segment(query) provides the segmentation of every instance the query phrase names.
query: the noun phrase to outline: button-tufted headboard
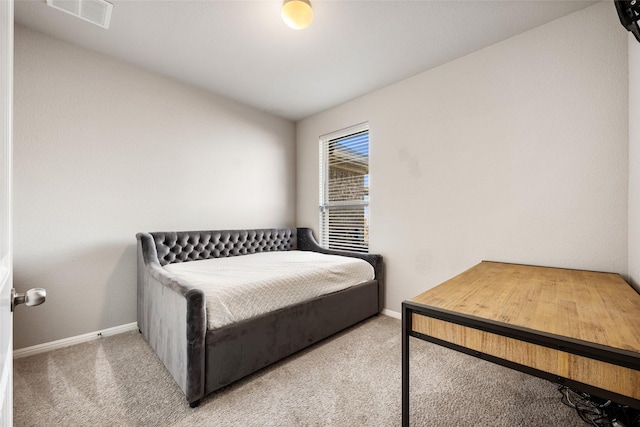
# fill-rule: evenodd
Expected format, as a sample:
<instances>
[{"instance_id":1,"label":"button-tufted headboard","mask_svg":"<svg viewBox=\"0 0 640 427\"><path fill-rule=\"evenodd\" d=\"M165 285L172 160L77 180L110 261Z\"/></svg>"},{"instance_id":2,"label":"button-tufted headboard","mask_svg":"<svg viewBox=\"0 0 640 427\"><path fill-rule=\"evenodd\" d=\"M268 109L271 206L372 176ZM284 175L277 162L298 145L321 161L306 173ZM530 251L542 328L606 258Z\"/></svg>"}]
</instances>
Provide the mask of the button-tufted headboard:
<instances>
[{"instance_id":1,"label":"button-tufted headboard","mask_svg":"<svg viewBox=\"0 0 640 427\"><path fill-rule=\"evenodd\" d=\"M277 229L229 230L175 232L156 232L150 233L154 240L160 265L213 258L225 257L271 251L285 251L297 248L297 237L296 228Z\"/></svg>"}]
</instances>

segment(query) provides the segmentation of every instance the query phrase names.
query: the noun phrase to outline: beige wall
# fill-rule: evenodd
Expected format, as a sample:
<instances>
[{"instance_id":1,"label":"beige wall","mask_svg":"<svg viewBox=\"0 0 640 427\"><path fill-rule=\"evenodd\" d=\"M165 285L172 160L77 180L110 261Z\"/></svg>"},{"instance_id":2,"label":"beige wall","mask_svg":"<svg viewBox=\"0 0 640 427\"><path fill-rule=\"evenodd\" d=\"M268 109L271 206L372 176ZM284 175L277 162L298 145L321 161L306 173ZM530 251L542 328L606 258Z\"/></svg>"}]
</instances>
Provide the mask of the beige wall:
<instances>
[{"instance_id":1,"label":"beige wall","mask_svg":"<svg viewBox=\"0 0 640 427\"><path fill-rule=\"evenodd\" d=\"M371 218L370 250L385 256L387 271L386 308L398 312L402 302L483 260L493 260L627 273L628 129L628 91L627 38L610 3L601 3L297 123L297 225L318 228L318 136L365 120L370 122Z\"/></svg>"},{"instance_id":2,"label":"beige wall","mask_svg":"<svg viewBox=\"0 0 640 427\"><path fill-rule=\"evenodd\" d=\"M49 293L46 304L35 308L18 307L15 316L15 348L21 348L136 321L136 292L135 233L140 231L295 226L295 131L292 123L94 53L17 26L15 35L14 181L15 265L15 285L21 292L32 287L45 287Z\"/></svg>"},{"instance_id":3,"label":"beige wall","mask_svg":"<svg viewBox=\"0 0 640 427\"><path fill-rule=\"evenodd\" d=\"M371 251L384 254L387 266L387 308L399 312L400 302L484 259L627 272L637 284L640 270L640 175L634 166L640 163L640 127L628 118L638 111L639 83L626 75L640 75L640 44L625 35L610 4L602 3L297 123L296 139L293 124L216 96L22 28L16 27L15 65L14 160L15 286L21 291L38 286L49 290L48 303L36 308L18 308L15 317L15 348L21 348L135 321L135 233L144 230L291 226L310 226L318 231L317 136L368 120L371 126Z\"/></svg>"},{"instance_id":4,"label":"beige wall","mask_svg":"<svg viewBox=\"0 0 640 427\"><path fill-rule=\"evenodd\" d=\"M640 116L640 43L629 33L628 38L629 72L629 244L628 248L629 274L632 283L640 292L640 120L637 120Z\"/></svg>"}]
</instances>

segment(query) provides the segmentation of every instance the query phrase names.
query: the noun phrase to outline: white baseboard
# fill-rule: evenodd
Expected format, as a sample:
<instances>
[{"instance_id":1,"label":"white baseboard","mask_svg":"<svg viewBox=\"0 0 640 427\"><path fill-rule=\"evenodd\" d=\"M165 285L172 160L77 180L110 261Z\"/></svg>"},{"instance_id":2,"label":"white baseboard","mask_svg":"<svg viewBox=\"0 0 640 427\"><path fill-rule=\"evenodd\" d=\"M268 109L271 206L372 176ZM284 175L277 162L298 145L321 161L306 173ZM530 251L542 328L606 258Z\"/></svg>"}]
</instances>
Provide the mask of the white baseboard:
<instances>
[{"instance_id":1,"label":"white baseboard","mask_svg":"<svg viewBox=\"0 0 640 427\"><path fill-rule=\"evenodd\" d=\"M15 359L26 357L42 353L53 350L62 348L81 343L99 339L107 336L114 335L138 329L137 322L126 324L106 329L85 334L50 342L14 350L13 357Z\"/></svg>"},{"instance_id":2,"label":"white baseboard","mask_svg":"<svg viewBox=\"0 0 640 427\"><path fill-rule=\"evenodd\" d=\"M381 313L384 315L394 318L399 319L401 319L401 313L387 309L383 309Z\"/></svg>"}]
</instances>

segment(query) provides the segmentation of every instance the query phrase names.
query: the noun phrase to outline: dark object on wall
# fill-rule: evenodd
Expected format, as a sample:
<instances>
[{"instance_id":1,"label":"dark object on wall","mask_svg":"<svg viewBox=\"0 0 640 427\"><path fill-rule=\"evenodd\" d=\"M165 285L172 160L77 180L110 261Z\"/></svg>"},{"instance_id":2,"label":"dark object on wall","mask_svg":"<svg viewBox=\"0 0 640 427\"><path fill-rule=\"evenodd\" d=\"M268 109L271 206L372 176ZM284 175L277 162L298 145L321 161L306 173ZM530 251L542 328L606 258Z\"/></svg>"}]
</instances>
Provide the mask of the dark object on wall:
<instances>
[{"instance_id":1,"label":"dark object on wall","mask_svg":"<svg viewBox=\"0 0 640 427\"><path fill-rule=\"evenodd\" d=\"M635 36L635 37L640 43L640 27L638 22L640 19L640 0L615 0L615 4L618 15L622 25Z\"/></svg>"}]
</instances>

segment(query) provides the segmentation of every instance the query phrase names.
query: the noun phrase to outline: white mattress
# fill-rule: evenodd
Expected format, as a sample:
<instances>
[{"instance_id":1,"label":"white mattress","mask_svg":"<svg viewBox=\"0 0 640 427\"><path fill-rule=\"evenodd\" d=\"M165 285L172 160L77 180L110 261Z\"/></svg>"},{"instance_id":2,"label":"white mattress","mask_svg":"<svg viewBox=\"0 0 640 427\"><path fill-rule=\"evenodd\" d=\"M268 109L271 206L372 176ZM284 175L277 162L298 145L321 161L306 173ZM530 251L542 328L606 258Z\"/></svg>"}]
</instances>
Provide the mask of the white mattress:
<instances>
[{"instance_id":1,"label":"white mattress","mask_svg":"<svg viewBox=\"0 0 640 427\"><path fill-rule=\"evenodd\" d=\"M247 319L317 297L338 291L374 279L374 269L369 263L361 259L316 253L307 251L275 251L246 255L170 264L163 268L197 287L203 289L206 296L207 326L209 330Z\"/></svg>"}]
</instances>

